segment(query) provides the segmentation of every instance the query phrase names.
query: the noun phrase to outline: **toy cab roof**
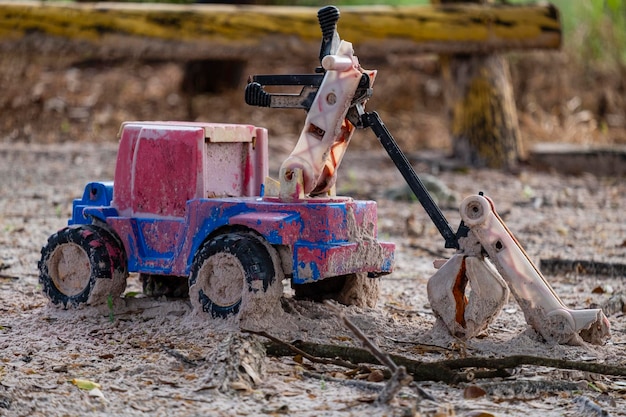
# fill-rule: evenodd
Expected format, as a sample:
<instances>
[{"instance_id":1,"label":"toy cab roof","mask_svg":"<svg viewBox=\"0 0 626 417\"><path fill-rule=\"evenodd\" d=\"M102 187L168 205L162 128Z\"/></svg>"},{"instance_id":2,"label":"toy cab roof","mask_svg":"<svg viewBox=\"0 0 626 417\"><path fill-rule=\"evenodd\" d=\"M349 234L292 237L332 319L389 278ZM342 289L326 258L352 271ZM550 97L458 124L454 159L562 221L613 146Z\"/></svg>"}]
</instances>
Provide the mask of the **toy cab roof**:
<instances>
[{"instance_id":1,"label":"toy cab roof","mask_svg":"<svg viewBox=\"0 0 626 417\"><path fill-rule=\"evenodd\" d=\"M205 139L210 142L252 142L257 135L257 130L261 128L252 125L216 123L196 122L166 121L129 121L123 122L118 133L118 139L122 137L122 132L127 129L141 129L145 127L167 131L177 131L191 129L195 130L199 128L204 130Z\"/></svg>"}]
</instances>

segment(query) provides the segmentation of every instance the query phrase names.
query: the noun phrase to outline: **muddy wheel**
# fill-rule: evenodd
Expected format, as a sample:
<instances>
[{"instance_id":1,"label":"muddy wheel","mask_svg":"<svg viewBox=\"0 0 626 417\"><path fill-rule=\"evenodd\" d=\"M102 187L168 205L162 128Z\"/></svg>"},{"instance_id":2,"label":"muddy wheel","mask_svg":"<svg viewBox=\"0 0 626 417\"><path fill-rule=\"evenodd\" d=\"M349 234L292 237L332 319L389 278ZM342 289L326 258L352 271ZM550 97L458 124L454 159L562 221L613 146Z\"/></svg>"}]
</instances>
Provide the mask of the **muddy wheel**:
<instances>
[{"instance_id":1,"label":"muddy wheel","mask_svg":"<svg viewBox=\"0 0 626 417\"><path fill-rule=\"evenodd\" d=\"M322 301L328 299L336 300L340 303L347 305L353 305L361 307L375 307L380 293L379 278L369 278L366 273L351 274L328 278L317 282L306 284L294 285L295 297L301 299L307 299L315 301Z\"/></svg>"},{"instance_id":2,"label":"muddy wheel","mask_svg":"<svg viewBox=\"0 0 626 417\"><path fill-rule=\"evenodd\" d=\"M238 315L242 309L242 301L247 292L255 294L267 291L276 280L276 272L273 260L269 250L269 246L253 235L244 233L231 233L218 236L206 242L197 253L191 268L189 280L189 294L194 310L209 314L213 318L226 318L233 315Z\"/></svg>"},{"instance_id":3,"label":"muddy wheel","mask_svg":"<svg viewBox=\"0 0 626 417\"><path fill-rule=\"evenodd\" d=\"M38 264L40 273L39 280L45 294L54 304L68 308L75 308L82 304L98 304L106 302L109 295L115 298L119 297L124 291L128 274L127 269L126 255L120 242L110 233L101 227L90 225L83 225L64 228L50 237L46 245L41 249L41 259Z\"/></svg>"}]
</instances>

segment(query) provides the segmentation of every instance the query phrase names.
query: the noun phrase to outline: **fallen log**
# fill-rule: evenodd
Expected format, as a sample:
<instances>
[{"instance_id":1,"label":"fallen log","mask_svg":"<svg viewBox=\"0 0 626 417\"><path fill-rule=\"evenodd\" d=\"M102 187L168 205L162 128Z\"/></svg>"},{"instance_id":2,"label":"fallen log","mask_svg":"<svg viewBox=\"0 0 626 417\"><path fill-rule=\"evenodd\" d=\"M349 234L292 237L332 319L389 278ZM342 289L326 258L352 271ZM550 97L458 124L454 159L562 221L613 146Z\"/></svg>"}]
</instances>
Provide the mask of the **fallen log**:
<instances>
[{"instance_id":1,"label":"fallen log","mask_svg":"<svg viewBox=\"0 0 626 417\"><path fill-rule=\"evenodd\" d=\"M29 53L38 52L56 54L63 52L110 59L135 57L171 60L233 58L284 58L299 55L308 59L311 55L310 48L318 48L320 31L316 16L317 9L308 7L149 4L107 3L83 3L20 1L16 2L3 0L0 4L0 48ZM448 6L367 6L341 7L341 36L356 44L361 57L391 52L434 53L486 53L515 49L555 49L561 45L561 31L557 10L551 5L499 5L483 6L468 4Z\"/></svg>"}]
</instances>

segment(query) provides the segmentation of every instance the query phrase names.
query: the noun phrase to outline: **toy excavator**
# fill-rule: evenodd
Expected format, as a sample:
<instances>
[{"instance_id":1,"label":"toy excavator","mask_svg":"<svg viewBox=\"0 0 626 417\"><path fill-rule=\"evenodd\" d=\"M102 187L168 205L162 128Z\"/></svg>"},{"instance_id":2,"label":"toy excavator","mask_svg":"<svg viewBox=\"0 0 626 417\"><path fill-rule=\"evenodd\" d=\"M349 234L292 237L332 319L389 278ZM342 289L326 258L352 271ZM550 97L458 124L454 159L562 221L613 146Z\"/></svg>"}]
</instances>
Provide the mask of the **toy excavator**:
<instances>
[{"instance_id":1,"label":"toy excavator","mask_svg":"<svg viewBox=\"0 0 626 417\"><path fill-rule=\"evenodd\" d=\"M566 307L496 212L493 201L481 193L465 198L460 205L461 224L455 233L376 112L365 112L365 104L372 95L376 71L362 69L350 43L340 39L336 29L340 11L332 5L319 10L318 17L323 36L319 58L321 65L313 75L256 75L251 77L245 91L246 102L250 105L275 108L296 108L308 111L306 121L295 148L280 168L277 192L280 199L292 202L316 196L333 195L337 171L355 129L371 128L444 238L446 248L456 249L456 253L445 262L434 262L438 270L430 279L427 286L429 301L438 320L444 323L451 335L463 339L475 337L489 325L499 313L511 292L522 309L527 323L549 343L579 344L583 341L602 345L610 336L609 321L600 309L573 310ZM265 86L302 86L299 94L270 93L264 90Z\"/></svg>"}]
</instances>

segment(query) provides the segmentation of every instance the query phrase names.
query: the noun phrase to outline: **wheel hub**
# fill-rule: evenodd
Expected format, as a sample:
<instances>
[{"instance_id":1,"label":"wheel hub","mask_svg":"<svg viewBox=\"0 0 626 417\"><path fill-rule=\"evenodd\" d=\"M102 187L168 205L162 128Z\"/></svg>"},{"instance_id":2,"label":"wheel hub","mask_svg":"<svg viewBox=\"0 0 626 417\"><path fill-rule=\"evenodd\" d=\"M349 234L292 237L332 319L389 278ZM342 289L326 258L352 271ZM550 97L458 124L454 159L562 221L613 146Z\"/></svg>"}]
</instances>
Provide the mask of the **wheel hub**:
<instances>
[{"instance_id":1,"label":"wheel hub","mask_svg":"<svg viewBox=\"0 0 626 417\"><path fill-rule=\"evenodd\" d=\"M213 303L219 306L225 307L230 306L236 303L241 299L244 288L245 276L244 271L239 261L234 255L227 253L217 253L209 258L203 265L200 270L198 276L211 278L203 280L201 288Z\"/></svg>"},{"instance_id":2,"label":"wheel hub","mask_svg":"<svg viewBox=\"0 0 626 417\"><path fill-rule=\"evenodd\" d=\"M91 273L90 260L85 250L78 245L73 243L68 243L60 246L56 249L50 257L48 269L53 282L59 291L68 296L74 296L80 294L88 285Z\"/></svg>"}]
</instances>

